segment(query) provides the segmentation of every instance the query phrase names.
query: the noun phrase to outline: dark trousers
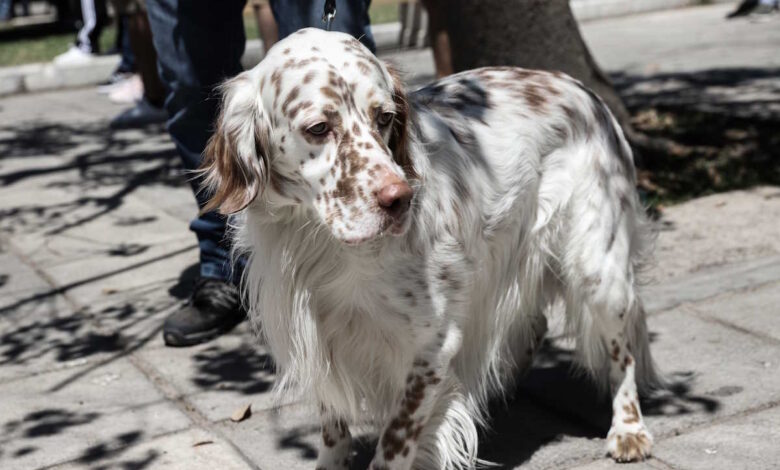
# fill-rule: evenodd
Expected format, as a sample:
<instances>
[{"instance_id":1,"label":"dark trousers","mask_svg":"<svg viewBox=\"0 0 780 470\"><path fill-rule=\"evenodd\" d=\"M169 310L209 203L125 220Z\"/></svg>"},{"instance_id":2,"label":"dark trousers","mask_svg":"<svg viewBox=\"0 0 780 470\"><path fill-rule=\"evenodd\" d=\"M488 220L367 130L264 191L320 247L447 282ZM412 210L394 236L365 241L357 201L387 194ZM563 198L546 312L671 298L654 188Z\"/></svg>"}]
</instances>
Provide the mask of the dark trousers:
<instances>
[{"instance_id":1,"label":"dark trousers","mask_svg":"<svg viewBox=\"0 0 780 470\"><path fill-rule=\"evenodd\" d=\"M325 28L322 20L324 0L270 0L269 2L278 26L280 40L302 28L311 27ZM370 0L336 0L336 9L337 13L331 27L333 31L345 32L359 39L366 47L375 53L376 47L370 27L369 12Z\"/></svg>"},{"instance_id":2,"label":"dark trousers","mask_svg":"<svg viewBox=\"0 0 780 470\"><path fill-rule=\"evenodd\" d=\"M214 87L225 79L234 76L242 71L240 60L245 48L245 37L242 13L246 0L147 0L147 7L155 48L157 52L160 76L167 91L165 105L169 114L168 129L187 170L197 169L201 161L201 155L212 132L218 106L218 97L214 95ZM202 277L232 280L234 274L229 261L229 242L226 236L226 219L214 211L193 218L189 228L197 235L200 251L200 273ZM191 182L199 207L205 206L208 196L198 190L198 181Z\"/></svg>"}]
</instances>

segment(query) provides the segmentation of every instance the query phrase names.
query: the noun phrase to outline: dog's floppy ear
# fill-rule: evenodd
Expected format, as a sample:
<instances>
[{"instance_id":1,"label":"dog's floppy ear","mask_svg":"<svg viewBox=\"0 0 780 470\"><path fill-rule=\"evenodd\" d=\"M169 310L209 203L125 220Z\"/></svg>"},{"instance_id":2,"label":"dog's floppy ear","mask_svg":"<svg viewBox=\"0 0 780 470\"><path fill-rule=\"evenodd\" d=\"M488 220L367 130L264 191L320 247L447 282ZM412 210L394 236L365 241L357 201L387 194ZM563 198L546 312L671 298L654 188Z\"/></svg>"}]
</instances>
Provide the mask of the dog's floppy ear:
<instances>
[{"instance_id":1,"label":"dog's floppy ear","mask_svg":"<svg viewBox=\"0 0 780 470\"><path fill-rule=\"evenodd\" d=\"M416 175L409 151L408 138L408 129L410 117L410 107L408 103L406 93L398 71L389 65L388 70L392 78L393 90L393 97L396 107L396 113L389 142L389 147L393 155L394 160L402 167L407 178L415 178Z\"/></svg>"},{"instance_id":2,"label":"dog's floppy ear","mask_svg":"<svg viewBox=\"0 0 780 470\"><path fill-rule=\"evenodd\" d=\"M200 171L204 177L200 187L210 195L208 203L203 207L202 213L217 209L225 215L239 211L252 202L265 185L268 169L268 158L265 150L268 146L268 132L262 106L259 85L251 77L249 72L245 72L219 86L222 97L221 108L214 133L206 147Z\"/></svg>"}]
</instances>

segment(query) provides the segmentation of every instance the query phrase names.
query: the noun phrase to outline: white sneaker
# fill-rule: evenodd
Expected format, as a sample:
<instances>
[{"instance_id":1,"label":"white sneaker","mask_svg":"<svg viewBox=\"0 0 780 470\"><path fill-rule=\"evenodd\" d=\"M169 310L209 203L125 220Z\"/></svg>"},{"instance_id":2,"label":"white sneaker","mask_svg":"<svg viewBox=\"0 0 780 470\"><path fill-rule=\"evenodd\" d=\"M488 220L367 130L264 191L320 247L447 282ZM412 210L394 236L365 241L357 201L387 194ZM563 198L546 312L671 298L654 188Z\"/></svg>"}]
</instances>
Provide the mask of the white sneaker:
<instances>
[{"instance_id":1,"label":"white sneaker","mask_svg":"<svg viewBox=\"0 0 780 470\"><path fill-rule=\"evenodd\" d=\"M143 96L143 84L139 75L135 74L133 76L115 85L115 86L108 94L109 99L114 103L123 104L131 104L140 100Z\"/></svg>"},{"instance_id":2,"label":"white sneaker","mask_svg":"<svg viewBox=\"0 0 780 470\"><path fill-rule=\"evenodd\" d=\"M77 65L83 65L92 61L94 57L93 54L86 52L74 45L67 51L57 56L53 59L53 63L60 66Z\"/></svg>"}]
</instances>

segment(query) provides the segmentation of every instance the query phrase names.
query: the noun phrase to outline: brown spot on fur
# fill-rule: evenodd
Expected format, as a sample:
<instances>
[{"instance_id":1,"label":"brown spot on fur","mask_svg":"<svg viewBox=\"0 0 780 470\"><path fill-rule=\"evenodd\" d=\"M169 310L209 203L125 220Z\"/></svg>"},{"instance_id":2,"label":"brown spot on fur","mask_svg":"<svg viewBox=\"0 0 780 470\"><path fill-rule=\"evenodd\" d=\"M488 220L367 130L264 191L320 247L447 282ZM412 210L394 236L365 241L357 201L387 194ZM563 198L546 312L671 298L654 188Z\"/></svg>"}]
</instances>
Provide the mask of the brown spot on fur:
<instances>
[{"instance_id":1,"label":"brown spot on fur","mask_svg":"<svg viewBox=\"0 0 780 470\"><path fill-rule=\"evenodd\" d=\"M613 362L618 362L619 358L620 350L620 348L616 340L612 339L612 344L611 357Z\"/></svg>"},{"instance_id":2,"label":"brown spot on fur","mask_svg":"<svg viewBox=\"0 0 780 470\"><path fill-rule=\"evenodd\" d=\"M530 107L538 111L547 103L547 99L544 94L542 89L538 86L529 82L521 91L521 96L527 103Z\"/></svg>"},{"instance_id":3,"label":"brown spot on fur","mask_svg":"<svg viewBox=\"0 0 780 470\"><path fill-rule=\"evenodd\" d=\"M313 70L305 74L302 81L305 84L307 84L311 82L316 75L316 71Z\"/></svg>"},{"instance_id":4,"label":"brown spot on fur","mask_svg":"<svg viewBox=\"0 0 780 470\"><path fill-rule=\"evenodd\" d=\"M328 433L327 430L323 429L322 434L322 436L323 442L326 447L334 447L337 443L337 441L332 438L331 437Z\"/></svg>"},{"instance_id":5,"label":"brown spot on fur","mask_svg":"<svg viewBox=\"0 0 780 470\"><path fill-rule=\"evenodd\" d=\"M336 90L328 86L324 86L320 88L321 93L328 98L329 98L338 104L342 103L342 98L340 94Z\"/></svg>"},{"instance_id":6,"label":"brown spot on fur","mask_svg":"<svg viewBox=\"0 0 780 470\"><path fill-rule=\"evenodd\" d=\"M284 115L288 115L287 111L290 105L298 96L300 92L300 88L296 85L288 94L283 103L281 110Z\"/></svg>"},{"instance_id":7,"label":"brown spot on fur","mask_svg":"<svg viewBox=\"0 0 780 470\"><path fill-rule=\"evenodd\" d=\"M360 61L357 61L357 66L360 72L365 75L369 75L371 71L370 67L366 62L362 61L358 60Z\"/></svg>"},{"instance_id":8,"label":"brown spot on fur","mask_svg":"<svg viewBox=\"0 0 780 470\"><path fill-rule=\"evenodd\" d=\"M641 433L624 435L622 439L620 435L617 436L617 449L615 458L619 461L636 461L645 459L647 450L650 444L649 441L645 435Z\"/></svg>"}]
</instances>

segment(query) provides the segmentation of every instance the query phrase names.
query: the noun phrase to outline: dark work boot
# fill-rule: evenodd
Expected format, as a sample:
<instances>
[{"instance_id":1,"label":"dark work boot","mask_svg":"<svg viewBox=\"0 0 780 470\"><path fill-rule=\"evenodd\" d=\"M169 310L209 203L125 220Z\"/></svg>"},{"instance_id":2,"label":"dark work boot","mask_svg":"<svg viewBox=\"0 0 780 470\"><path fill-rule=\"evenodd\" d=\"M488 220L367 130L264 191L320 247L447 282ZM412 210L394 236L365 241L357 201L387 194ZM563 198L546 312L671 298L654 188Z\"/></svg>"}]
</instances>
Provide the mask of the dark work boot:
<instances>
[{"instance_id":1,"label":"dark work boot","mask_svg":"<svg viewBox=\"0 0 780 470\"><path fill-rule=\"evenodd\" d=\"M163 336L166 346L189 346L208 341L225 332L230 330L244 319L246 314L241 305L238 289L234 285L218 279L208 278L201 278L196 282L190 301L183 307L169 316L165 321L163 327Z\"/></svg>"}]
</instances>

